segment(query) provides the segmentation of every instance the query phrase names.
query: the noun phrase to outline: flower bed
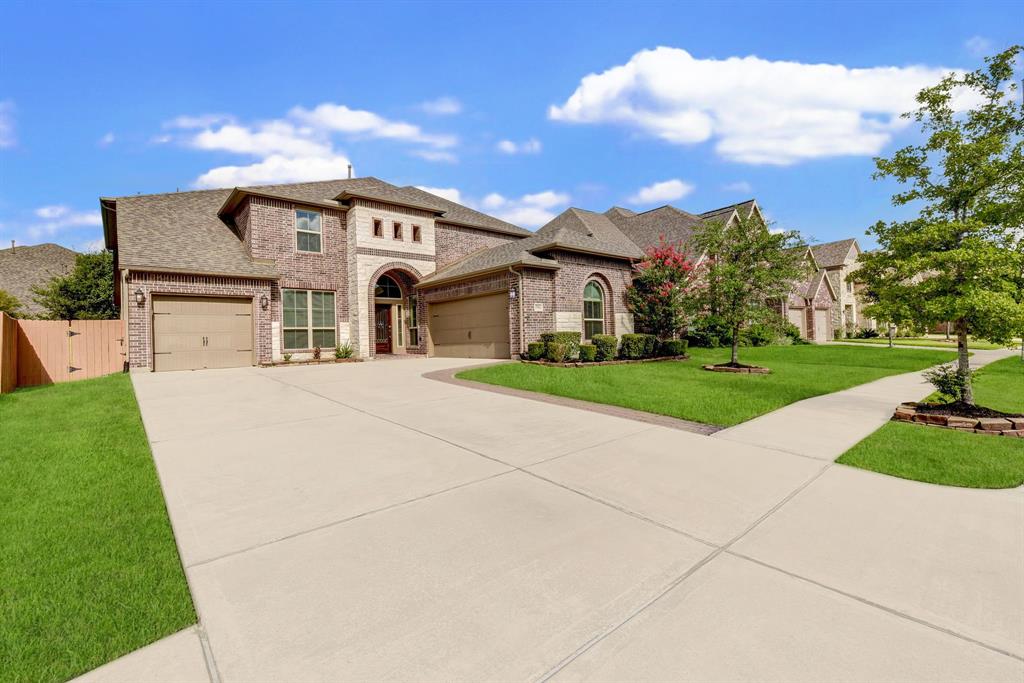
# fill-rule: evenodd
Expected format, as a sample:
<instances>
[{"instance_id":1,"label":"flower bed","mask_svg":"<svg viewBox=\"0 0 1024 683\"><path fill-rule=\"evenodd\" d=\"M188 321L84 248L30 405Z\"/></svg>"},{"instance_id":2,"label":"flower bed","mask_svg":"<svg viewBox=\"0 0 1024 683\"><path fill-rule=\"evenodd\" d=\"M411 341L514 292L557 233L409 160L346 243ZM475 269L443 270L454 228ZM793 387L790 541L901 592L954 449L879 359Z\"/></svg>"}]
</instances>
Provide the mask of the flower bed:
<instances>
[{"instance_id":1,"label":"flower bed","mask_svg":"<svg viewBox=\"0 0 1024 683\"><path fill-rule=\"evenodd\" d=\"M752 374L771 374L771 369L757 366L751 366L739 364L719 364L717 365L704 365L703 369L708 371L717 372Z\"/></svg>"},{"instance_id":2,"label":"flower bed","mask_svg":"<svg viewBox=\"0 0 1024 683\"><path fill-rule=\"evenodd\" d=\"M260 363L260 367L272 367L328 364L343 363L362 362L363 358L342 358L338 359L332 358L323 358L321 359L291 360L292 361L276 361L269 363Z\"/></svg>"},{"instance_id":3,"label":"flower bed","mask_svg":"<svg viewBox=\"0 0 1024 683\"><path fill-rule=\"evenodd\" d=\"M1008 414L993 410L954 404L902 403L895 412L891 420L992 435L1024 438L1024 415Z\"/></svg>"},{"instance_id":4,"label":"flower bed","mask_svg":"<svg viewBox=\"0 0 1024 683\"><path fill-rule=\"evenodd\" d=\"M689 359L689 355L678 355L676 356L668 356L640 359L624 359L614 360L585 362L579 361L573 361L555 362L543 360L521 360L521 363L526 364L539 365L551 367L584 367L631 364L664 361L680 361Z\"/></svg>"}]
</instances>

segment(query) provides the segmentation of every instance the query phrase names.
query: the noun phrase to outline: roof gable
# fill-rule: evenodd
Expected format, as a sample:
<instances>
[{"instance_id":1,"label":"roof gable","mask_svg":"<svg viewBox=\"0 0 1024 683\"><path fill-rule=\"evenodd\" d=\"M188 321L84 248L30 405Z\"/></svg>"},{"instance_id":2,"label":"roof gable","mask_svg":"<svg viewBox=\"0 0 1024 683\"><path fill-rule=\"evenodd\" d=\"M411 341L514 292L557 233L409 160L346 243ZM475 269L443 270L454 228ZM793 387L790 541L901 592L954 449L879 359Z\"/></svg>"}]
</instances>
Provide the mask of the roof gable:
<instances>
[{"instance_id":1,"label":"roof gable","mask_svg":"<svg viewBox=\"0 0 1024 683\"><path fill-rule=\"evenodd\" d=\"M855 238L846 239L810 246L812 251L819 266L824 268L844 266L850 259L855 260L860 253L860 249Z\"/></svg>"}]
</instances>

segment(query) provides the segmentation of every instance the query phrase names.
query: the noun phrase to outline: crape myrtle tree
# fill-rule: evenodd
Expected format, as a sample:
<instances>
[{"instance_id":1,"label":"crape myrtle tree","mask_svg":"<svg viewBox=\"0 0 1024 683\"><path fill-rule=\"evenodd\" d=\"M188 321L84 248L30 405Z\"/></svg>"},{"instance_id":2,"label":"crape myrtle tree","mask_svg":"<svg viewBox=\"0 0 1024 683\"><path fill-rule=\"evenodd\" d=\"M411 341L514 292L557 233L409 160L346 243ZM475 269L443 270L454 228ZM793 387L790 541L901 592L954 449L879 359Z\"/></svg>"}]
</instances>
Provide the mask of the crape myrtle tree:
<instances>
[{"instance_id":1,"label":"crape myrtle tree","mask_svg":"<svg viewBox=\"0 0 1024 683\"><path fill-rule=\"evenodd\" d=\"M717 316L731 333L731 355L729 365L739 365L739 345L742 331L751 324L762 322L772 324L780 318L768 302L784 300L792 291L794 283L806 277L805 244L797 231L773 230L757 214L746 217L738 217L728 222L706 221L694 233L694 245L706 256L700 267L701 286L694 289L694 302L698 310Z\"/></svg>"},{"instance_id":2,"label":"crape myrtle tree","mask_svg":"<svg viewBox=\"0 0 1024 683\"><path fill-rule=\"evenodd\" d=\"M1019 280L1023 255L1019 242L1024 219L1024 110L1013 74L1022 46L1015 46L985 60L986 66L974 72L949 74L937 84L917 94L918 109L903 115L919 123L924 141L898 150L891 158L876 158L875 178L892 178L906 187L891 198L895 206L910 204L920 208L917 216L905 221L879 222L869 229L881 248L862 256L862 267L854 273L855 280L865 283L869 302L867 313L877 318L922 327L952 320L958 343L958 372L963 384L962 401L974 404L968 356L968 335L1006 344L1024 327L1024 306L1020 299Z\"/></svg>"},{"instance_id":3,"label":"crape myrtle tree","mask_svg":"<svg viewBox=\"0 0 1024 683\"><path fill-rule=\"evenodd\" d=\"M695 281L695 268L688 256L678 245L667 243L662 235L658 245L648 248L645 253L645 259L636 265L633 283L626 290L627 307L634 314L639 330L655 335L661 340L675 338L686 323L687 315L690 311L690 293Z\"/></svg>"},{"instance_id":4,"label":"crape myrtle tree","mask_svg":"<svg viewBox=\"0 0 1024 683\"><path fill-rule=\"evenodd\" d=\"M69 274L54 277L44 285L33 288L34 300L45 309L44 318L62 320L85 319L114 319L119 316L114 301L114 285L113 258L110 251L77 255L74 267Z\"/></svg>"}]
</instances>

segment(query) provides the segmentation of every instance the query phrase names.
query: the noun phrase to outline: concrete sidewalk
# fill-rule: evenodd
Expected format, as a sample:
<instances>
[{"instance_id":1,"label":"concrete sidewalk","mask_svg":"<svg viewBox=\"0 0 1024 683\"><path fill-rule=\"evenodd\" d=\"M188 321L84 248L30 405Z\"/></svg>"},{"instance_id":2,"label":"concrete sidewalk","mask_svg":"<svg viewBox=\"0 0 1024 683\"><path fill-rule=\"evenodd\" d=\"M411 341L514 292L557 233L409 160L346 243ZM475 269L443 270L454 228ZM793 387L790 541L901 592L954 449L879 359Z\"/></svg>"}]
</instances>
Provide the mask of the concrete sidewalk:
<instances>
[{"instance_id":1,"label":"concrete sidewalk","mask_svg":"<svg viewBox=\"0 0 1024 683\"><path fill-rule=\"evenodd\" d=\"M802 400L759 417L715 433L714 438L749 444L828 461L834 460L889 421L899 402L922 400L934 391L919 372L891 376L834 393ZM974 369L1018 353L1009 349L972 351L971 365Z\"/></svg>"}]
</instances>

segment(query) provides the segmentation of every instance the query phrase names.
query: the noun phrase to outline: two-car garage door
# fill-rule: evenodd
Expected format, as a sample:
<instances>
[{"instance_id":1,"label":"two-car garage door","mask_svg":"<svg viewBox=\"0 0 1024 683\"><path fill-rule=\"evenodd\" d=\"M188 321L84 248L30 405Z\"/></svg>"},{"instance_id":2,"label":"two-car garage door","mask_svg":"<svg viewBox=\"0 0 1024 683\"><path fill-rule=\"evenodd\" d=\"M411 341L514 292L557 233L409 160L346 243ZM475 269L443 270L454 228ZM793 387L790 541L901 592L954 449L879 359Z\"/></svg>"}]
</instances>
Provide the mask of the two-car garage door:
<instances>
[{"instance_id":1,"label":"two-car garage door","mask_svg":"<svg viewBox=\"0 0 1024 683\"><path fill-rule=\"evenodd\" d=\"M503 293L439 303L432 303L429 307L429 327L432 355L443 357L474 358L510 358L508 293Z\"/></svg>"},{"instance_id":2,"label":"two-car garage door","mask_svg":"<svg viewBox=\"0 0 1024 683\"><path fill-rule=\"evenodd\" d=\"M154 371L248 366L253 363L252 299L217 297L164 296L153 295L153 319Z\"/></svg>"}]
</instances>

